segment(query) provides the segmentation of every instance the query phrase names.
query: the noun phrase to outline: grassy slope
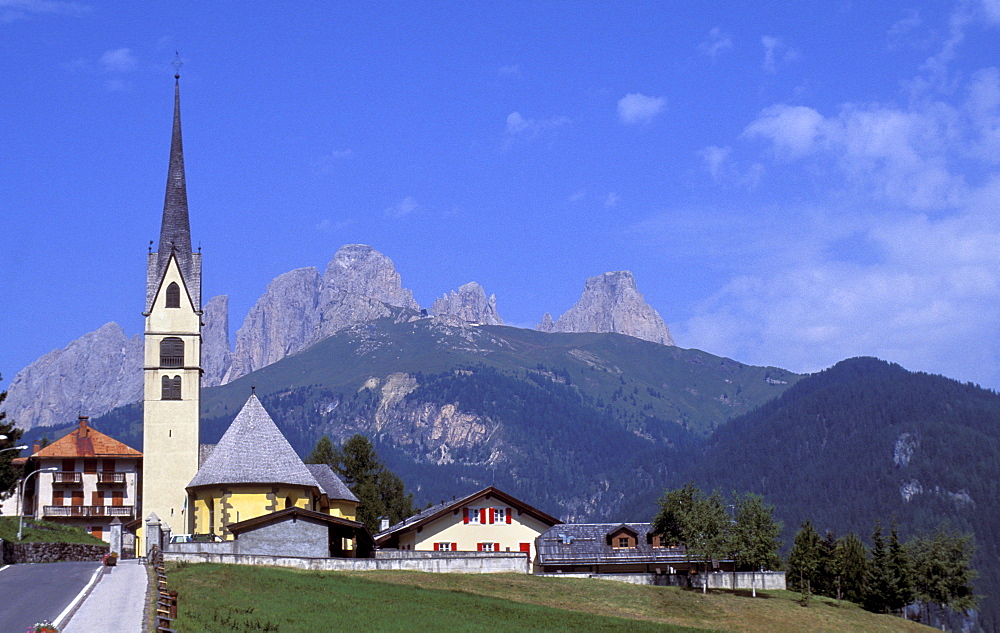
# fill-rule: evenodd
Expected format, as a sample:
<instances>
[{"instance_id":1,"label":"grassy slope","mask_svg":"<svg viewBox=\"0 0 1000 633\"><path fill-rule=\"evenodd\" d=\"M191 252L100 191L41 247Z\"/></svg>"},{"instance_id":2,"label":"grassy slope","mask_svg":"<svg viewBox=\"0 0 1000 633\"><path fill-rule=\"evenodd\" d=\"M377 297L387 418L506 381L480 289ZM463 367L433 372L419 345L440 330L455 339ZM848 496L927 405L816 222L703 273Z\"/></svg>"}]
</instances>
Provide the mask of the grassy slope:
<instances>
[{"instance_id":1,"label":"grassy slope","mask_svg":"<svg viewBox=\"0 0 1000 633\"><path fill-rule=\"evenodd\" d=\"M37 521L24 519L23 542L56 542L77 543L101 545L107 545L107 543L78 528L68 526L54 522L46 521ZM19 522L17 517L0 517L0 539L12 542L17 542L17 535Z\"/></svg>"},{"instance_id":2,"label":"grassy slope","mask_svg":"<svg viewBox=\"0 0 1000 633\"><path fill-rule=\"evenodd\" d=\"M675 588L640 586L606 581L499 574L495 575L430 574L410 572L319 573L272 568L208 565L175 567L168 574L170 587L178 589L180 609L177 630L203 632L268 630L285 632L326 630L335 622L337 629L375 631L678 631L693 630L785 632L814 631L929 631L933 629L891 617L868 613L847 602L838 607L835 601L816 597L808 609L795 602L799 594L784 591L760 592L758 598L722 592L702 593Z\"/></svg>"}]
</instances>

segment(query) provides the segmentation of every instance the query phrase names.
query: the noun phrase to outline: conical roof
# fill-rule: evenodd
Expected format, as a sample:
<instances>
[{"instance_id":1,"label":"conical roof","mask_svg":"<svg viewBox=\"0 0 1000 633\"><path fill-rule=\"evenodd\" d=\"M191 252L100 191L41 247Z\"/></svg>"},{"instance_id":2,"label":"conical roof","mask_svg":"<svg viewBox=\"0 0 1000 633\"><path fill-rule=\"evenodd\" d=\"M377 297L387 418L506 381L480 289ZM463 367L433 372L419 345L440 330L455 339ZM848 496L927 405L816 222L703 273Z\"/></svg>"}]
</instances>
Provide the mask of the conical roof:
<instances>
[{"instance_id":1,"label":"conical roof","mask_svg":"<svg viewBox=\"0 0 1000 633\"><path fill-rule=\"evenodd\" d=\"M251 484L287 484L322 488L290 445L255 395L251 396L187 487L214 485Z\"/></svg>"}]
</instances>

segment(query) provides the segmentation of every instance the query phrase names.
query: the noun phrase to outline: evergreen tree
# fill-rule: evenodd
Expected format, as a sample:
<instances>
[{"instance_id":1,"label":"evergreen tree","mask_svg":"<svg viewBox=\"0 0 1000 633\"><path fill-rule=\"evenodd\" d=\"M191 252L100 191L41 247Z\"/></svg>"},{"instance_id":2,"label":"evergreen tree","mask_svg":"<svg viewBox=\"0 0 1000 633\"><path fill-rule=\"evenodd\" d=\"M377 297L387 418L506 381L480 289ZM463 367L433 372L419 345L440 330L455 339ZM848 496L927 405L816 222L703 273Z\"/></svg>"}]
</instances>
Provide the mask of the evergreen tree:
<instances>
[{"instance_id":1,"label":"evergreen tree","mask_svg":"<svg viewBox=\"0 0 1000 633\"><path fill-rule=\"evenodd\" d=\"M750 569L752 594L755 598L755 575L758 570L773 569L777 567L780 561L777 554L781 525L773 518L774 506L766 503L760 494L748 493L741 497L736 497L735 523L732 527L731 546L737 565Z\"/></svg>"},{"instance_id":2,"label":"evergreen tree","mask_svg":"<svg viewBox=\"0 0 1000 633\"><path fill-rule=\"evenodd\" d=\"M788 565L788 575L791 581L789 586L800 591L804 605L808 606L812 592L812 585L820 569L824 553L821 538L808 518L801 526L794 538L792 549L789 554Z\"/></svg>"},{"instance_id":3,"label":"evergreen tree","mask_svg":"<svg viewBox=\"0 0 1000 633\"><path fill-rule=\"evenodd\" d=\"M337 455L332 442L328 436L324 435L318 441L310 455L306 458L305 463L312 464L326 464L335 469L337 461Z\"/></svg>"},{"instance_id":4,"label":"evergreen tree","mask_svg":"<svg viewBox=\"0 0 1000 633\"><path fill-rule=\"evenodd\" d=\"M835 552L835 566L840 594L843 598L849 601L861 604L865 596L865 582L868 564L868 552L863 542L855 533L851 532L837 541L837 546Z\"/></svg>"},{"instance_id":5,"label":"evergreen tree","mask_svg":"<svg viewBox=\"0 0 1000 633\"><path fill-rule=\"evenodd\" d=\"M883 531L880 522L876 521L872 536L873 544L865 582L866 589L864 601L864 608L872 612L885 613L889 612L889 597L893 594L895 582L889 560L889 554L884 544Z\"/></svg>"},{"instance_id":6,"label":"evergreen tree","mask_svg":"<svg viewBox=\"0 0 1000 633\"><path fill-rule=\"evenodd\" d=\"M904 608L913 601L914 597L912 586L913 574L909 555L899 541L897 527L894 521L891 527L887 560L889 576L892 580L891 591L886 597L886 605L889 611L902 613Z\"/></svg>"},{"instance_id":7,"label":"evergreen tree","mask_svg":"<svg viewBox=\"0 0 1000 633\"><path fill-rule=\"evenodd\" d=\"M839 592L837 563L836 558L836 536L833 531L827 530L821 544L821 556L816 575L811 584L812 591L817 594L833 597L838 597Z\"/></svg>"},{"instance_id":8,"label":"evergreen tree","mask_svg":"<svg viewBox=\"0 0 1000 633\"><path fill-rule=\"evenodd\" d=\"M970 567L975 548L972 536L940 526L931 536L919 535L910 541L906 548L913 562L914 596L925 605L933 604L959 612L966 613L977 606L978 600L974 592L973 581L978 574Z\"/></svg>"},{"instance_id":9,"label":"evergreen tree","mask_svg":"<svg viewBox=\"0 0 1000 633\"><path fill-rule=\"evenodd\" d=\"M392 525L414 514L412 495L405 492L405 487L401 479L387 468L381 460L370 440L362 435L356 434L346 440L339 449L334 449L334 470L359 500L357 520L363 523L373 534L379 530L379 518L386 515ZM318 443L314 454L321 448Z\"/></svg>"},{"instance_id":10,"label":"evergreen tree","mask_svg":"<svg viewBox=\"0 0 1000 633\"><path fill-rule=\"evenodd\" d=\"M21 474L19 470L12 465L12 461L17 455L18 451L7 450L0 453L0 497L14 489ZM6 412L0 409L0 435L6 435L7 439L0 441L0 449L12 448L17 445L23 434L22 430L15 427L13 423L6 421ZM6 398L8 392L4 391L0 393L0 407Z\"/></svg>"}]
</instances>

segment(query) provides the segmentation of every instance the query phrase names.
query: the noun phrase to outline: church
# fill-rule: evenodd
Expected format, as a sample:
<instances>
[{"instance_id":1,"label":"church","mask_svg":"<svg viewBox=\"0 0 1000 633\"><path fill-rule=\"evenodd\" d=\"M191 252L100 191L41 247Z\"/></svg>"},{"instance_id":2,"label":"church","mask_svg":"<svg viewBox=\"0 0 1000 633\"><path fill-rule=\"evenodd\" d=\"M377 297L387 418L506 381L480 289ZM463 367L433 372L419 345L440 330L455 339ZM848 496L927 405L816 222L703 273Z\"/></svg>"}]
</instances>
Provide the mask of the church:
<instances>
[{"instance_id":1,"label":"church","mask_svg":"<svg viewBox=\"0 0 1000 633\"><path fill-rule=\"evenodd\" d=\"M192 250L182 145L179 71L175 77L173 122L166 190L157 251L148 253L146 284L144 344L142 517L146 524L157 524L175 534L204 534L232 541L250 520L261 524L261 517L292 518L302 515L330 526L331 550L348 554L359 539L371 541L363 525L355 520L358 500L327 465L305 465L253 393L217 445L201 445L199 431L200 419L202 262L200 253ZM150 546L139 527L140 551L146 552Z\"/></svg>"}]
</instances>

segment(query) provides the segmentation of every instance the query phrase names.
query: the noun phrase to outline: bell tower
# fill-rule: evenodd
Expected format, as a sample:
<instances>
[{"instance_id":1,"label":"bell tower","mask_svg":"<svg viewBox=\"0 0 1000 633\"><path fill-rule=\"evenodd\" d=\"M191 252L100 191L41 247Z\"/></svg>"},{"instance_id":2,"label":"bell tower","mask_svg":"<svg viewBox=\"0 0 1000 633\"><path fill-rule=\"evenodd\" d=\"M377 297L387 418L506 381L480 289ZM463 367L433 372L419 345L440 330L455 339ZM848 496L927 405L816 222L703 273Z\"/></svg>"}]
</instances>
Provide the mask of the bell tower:
<instances>
[{"instance_id":1,"label":"bell tower","mask_svg":"<svg viewBox=\"0 0 1000 633\"><path fill-rule=\"evenodd\" d=\"M182 149L179 87L179 64L176 63L173 124L166 190L158 248L148 254L144 341L143 454L143 521L153 512L176 533L190 533L192 513L187 508L186 487L198 471L201 340L201 253L192 252Z\"/></svg>"}]
</instances>

